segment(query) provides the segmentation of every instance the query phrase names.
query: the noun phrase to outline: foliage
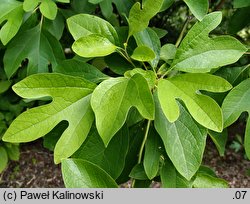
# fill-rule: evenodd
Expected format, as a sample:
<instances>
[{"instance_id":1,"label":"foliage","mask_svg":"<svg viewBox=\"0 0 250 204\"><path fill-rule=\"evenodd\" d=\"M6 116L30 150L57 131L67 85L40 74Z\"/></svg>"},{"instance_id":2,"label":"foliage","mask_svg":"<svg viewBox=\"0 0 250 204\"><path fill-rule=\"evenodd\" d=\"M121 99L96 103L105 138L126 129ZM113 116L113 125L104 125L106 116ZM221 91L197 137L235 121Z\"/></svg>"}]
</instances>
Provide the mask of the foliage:
<instances>
[{"instance_id":1,"label":"foliage","mask_svg":"<svg viewBox=\"0 0 250 204\"><path fill-rule=\"evenodd\" d=\"M165 0L90 0L86 1L78 0L26 0L22 1L6 0L0 6L0 18L1 28L0 33L2 62L0 80L0 109L2 142L0 148L1 159L0 170L4 169L7 163L7 157L18 160L16 143L30 142L43 137L45 146L54 152L54 160L56 164L61 163L64 182L66 187L115 187L131 178L133 187L148 187L153 180L160 180L163 187L194 187L198 188L217 187L228 187L227 182L219 178L210 168L202 166L202 161L207 135L211 137L221 155L224 154L227 137L227 127L236 121L242 112L249 111L249 65L247 40L239 40L232 36L218 34L223 30L220 26L223 18L221 10L208 13L213 7L208 0L185 0L181 1ZM168 15L172 10L184 7L190 12L182 14L185 19L182 30L176 38L176 44L172 44L165 36L168 31L154 26L153 21L159 15ZM249 5L246 1L234 0L234 7L238 8L229 20L228 32L234 34L243 29L247 24L235 26L235 19L244 17ZM244 140L246 154L250 159L250 123L248 118ZM15 106L11 101L11 86L16 95L23 97L15 100ZM3 111L9 111L11 118Z\"/></svg>"}]
</instances>

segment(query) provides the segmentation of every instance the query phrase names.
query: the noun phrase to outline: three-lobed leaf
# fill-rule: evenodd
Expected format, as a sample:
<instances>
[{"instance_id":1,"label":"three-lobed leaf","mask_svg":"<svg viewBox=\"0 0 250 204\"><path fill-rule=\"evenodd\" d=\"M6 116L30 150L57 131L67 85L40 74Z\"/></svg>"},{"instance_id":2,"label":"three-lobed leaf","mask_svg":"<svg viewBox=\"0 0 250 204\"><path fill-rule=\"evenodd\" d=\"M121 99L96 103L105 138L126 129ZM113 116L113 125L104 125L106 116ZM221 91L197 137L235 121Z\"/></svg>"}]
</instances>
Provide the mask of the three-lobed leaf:
<instances>
[{"instance_id":1,"label":"three-lobed leaf","mask_svg":"<svg viewBox=\"0 0 250 204\"><path fill-rule=\"evenodd\" d=\"M222 19L222 12L214 12L205 16L201 22L197 22L190 30L185 37L178 48L173 62L171 68L186 72L195 72L201 73L208 72L212 69L216 68L236 62L244 53L247 50L246 47L233 37L227 36L222 36L210 38L208 36L209 32L218 26Z\"/></svg>"},{"instance_id":2,"label":"three-lobed leaf","mask_svg":"<svg viewBox=\"0 0 250 204\"><path fill-rule=\"evenodd\" d=\"M203 90L211 92L226 92L232 88L231 84L224 79L220 77L208 74L190 73L180 75L167 79L161 79L158 84L158 93L159 101L161 105L163 111L167 119L171 122L176 121L179 116L179 108L177 104L176 99L181 99L185 104L190 113L195 120L206 128L219 132L223 130L222 112L218 104L211 98L207 96L200 93L199 91Z\"/></svg>"},{"instance_id":3,"label":"three-lobed leaf","mask_svg":"<svg viewBox=\"0 0 250 204\"><path fill-rule=\"evenodd\" d=\"M58 40L53 36L49 33L41 31L40 26L38 25L31 29L24 31L20 33L7 45L7 49L4 55L4 60L3 58L5 72L8 77L9 78L13 76L20 66L20 65L24 59L28 59L27 73L28 75L38 73L44 72L48 72L48 65L51 64L53 69L57 65L59 61L64 59L64 54L61 46Z\"/></svg>"},{"instance_id":4,"label":"three-lobed leaf","mask_svg":"<svg viewBox=\"0 0 250 204\"><path fill-rule=\"evenodd\" d=\"M91 100L91 105L95 114L96 122L96 126L98 131L106 146L117 131L122 127L125 122L129 109L133 106L137 108L141 115L145 118L150 119L154 119L154 102L150 91L149 86L146 80L141 74L136 74L129 78L120 77L116 78L112 78L104 81L94 90Z\"/></svg>"},{"instance_id":5,"label":"three-lobed leaf","mask_svg":"<svg viewBox=\"0 0 250 204\"><path fill-rule=\"evenodd\" d=\"M232 89L223 101L222 108L224 119L224 126L226 127L230 125L238 119L242 112L248 112L248 115L250 114L250 107L249 103L250 97L250 88L249 90L250 84L250 78L248 78ZM247 157L250 158L250 117L248 116L248 118L246 126L244 142L244 145Z\"/></svg>"},{"instance_id":6,"label":"three-lobed leaf","mask_svg":"<svg viewBox=\"0 0 250 204\"><path fill-rule=\"evenodd\" d=\"M62 161L62 172L64 183L67 188L115 188L119 187L117 185L110 175L108 174L102 169L96 165L88 161L80 159L66 159Z\"/></svg>"},{"instance_id":7,"label":"three-lobed leaf","mask_svg":"<svg viewBox=\"0 0 250 204\"><path fill-rule=\"evenodd\" d=\"M51 103L38 107L30 109L18 116L12 123L2 138L5 141L17 143L32 141L45 135L49 132L60 122L64 120L68 121L69 125L60 138L57 143L54 152L54 157L55 163L59 163L61 160L70 156L79 148L86 138L94 120L94 115L90 106L90 97L92 92L96 85L81 78L59 74L36 74L28 77L13 86L13 90L21 97L34 100L41 98L49 97L53 99Z\"/></svg>"}]
</instances>

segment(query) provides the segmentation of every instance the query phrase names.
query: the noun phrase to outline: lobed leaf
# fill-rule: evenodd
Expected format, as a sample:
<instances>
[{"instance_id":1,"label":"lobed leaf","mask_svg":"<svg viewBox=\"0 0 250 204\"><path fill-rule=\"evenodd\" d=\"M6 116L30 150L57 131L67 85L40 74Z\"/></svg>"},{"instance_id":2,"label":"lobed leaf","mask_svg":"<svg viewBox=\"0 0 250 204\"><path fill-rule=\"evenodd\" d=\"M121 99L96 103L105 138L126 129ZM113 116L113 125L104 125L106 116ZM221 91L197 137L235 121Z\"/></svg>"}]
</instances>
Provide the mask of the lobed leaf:
<instances>
[{"instance_id":1,"label":"lobed leaf","mask_svg":"<svg viewBox=\"0 0 250 204\"><path fill-rule=\"evenodd\" d=\"M186 74L178 75L174 77L167 79L163 79L159 81L158 86L158 93L159 101L161 105L163 111L167 119L171 122L176 121L179 116L179 108L176 102L176 99L181 99L185 104L190 113L195 120L206 128L219 132L223 130L222 112L218 104L211 98L207 96L200 93L199 90L203 90L211 92L225 92L231 89L232 86L224 79L214 75L206 74L192 73L194 74Z\"/></svg>"},{"instance_id":2,"label":"lobed leaf","mask_svg":"<svg viewBox=\"0 0 250 204\"><path fill-rule=\"evenodd\" d=\"M142 5L138 2L134 4L132 8L130 9L128 21L129 23L129 36L131 36L136 33L141 31L148 27L149 21L149 20L159 12L162 6L163 2L163 0L147 0L143 1Z\"/></svg>"},{"instance_id":3,"label":"lobed leaf","mask_svg":"<svg viewBox=\"0 0 250 204\"><path fill-rule=\"evenodd\" d=\"M203 18L207 13L209 8L209 4L208 0L183 0L188 6L191 11L196 18L201 21Z\"/></svg>"},{"instance_id":4,"label":"lobed leaf","mask_svg":"<svg viewBox=\"0 0 250 204\"><path fill-rule=\"evenodd\" d=\"M108 79L99 84L99 85L94 91L91 100L91 105L95 114L96 122L96 126L99 133L106 147L109 142L116 132L122 127L125 122L129 109L133 106L137 108L141 115L145 118L150 119L154 119L154 103L148 84L146 80L143 76L139 74L134 74L131 78L127 78L121 77Z\"/></svg>"},{"instance_id":5,"label":"lobed leaf","mask_svg":"<svg viewBox=\"0 0 250 204\"><path fill-rule=\"evenodd\" d=\"M4 60L3 58L5 72L8 78L12 77L15 73L24 59L28 58L27 75L44 72L48 72L48 65L51 63L53 69L57 65L58 61L63 60L64 56L62 48L58 40L53 36L49 33L41 31L39 24L38 26L20 33L7 45L7 49L4 55Z\"/></svg>"},{"instance_id":6,"label":"lobed leaf","mask_svg":"<svg viewBox=\"0 0 250 204\"><path fill-rule=\"evenodd\" d=\"M201 73L208 72L212 69L216 68L236 62L246 51L246 47L233 37L227 36L223 36L211 38L208 37L209 32L218 26L222 19L222 12L214 12L205 16L202 21L197 23L192 27L183 40L178 48L173 62L171 68L186 72L195 72Z\"/></svg>"},{"instance_id":7,"label":"lobed leaf","mask_svg":"<svg viewBox=\"0 0 250 204\"><path fill-rule=\"evenodd\" d=\"M37 99L46 97L50 97L53 99L51 103L38 107L30 109L19 115L12 123L2 138L5 141L16 143L33 141L45 135L49 132L60 122L64 120L68 121L69 125L60 138L57 143L54 152L54 157L55 163L59 163L61 160L70 156L79 148L86 138L94 120L94 116L90 104L90 96L96 85L81 78L59 74L36 74L28 77L13 86L13 90L21 97L29 99Z\"/></svg>"},{"instance_id":8,"label":"lobed leaf","mask_svg":"<svg viewBox=\"0 0 250 204\"><path fill-rule=\"evenodd\" d=\"M155 96L156 106L155 127L160 136L164 144L166 152L171 161L179 173L188 180L192 178L199 168L201 164L206 142L206 137L207 133L206 129L196 123L192 118L184 107L178 102L178 106L180 109L180 116L177 120L172 123L168 121L158 100L156 94Z\"/></svg>"},{"instance_id":9,"label":"lobed leaf","mask_svg":"<svg viewBox=\"0 0 250 204\"><path fill-rule=\"evenodd\" d=\"M3 0L1 1L0 12L0 22L1 26L0 33L0 40L2 41L3 45L6 45L17 33L21 25L23 20L23 16L24 12L22 8L22 3L18 1L14 0ZM3 26L2 24L3 22Z\"/></svg>"}]
</instances>

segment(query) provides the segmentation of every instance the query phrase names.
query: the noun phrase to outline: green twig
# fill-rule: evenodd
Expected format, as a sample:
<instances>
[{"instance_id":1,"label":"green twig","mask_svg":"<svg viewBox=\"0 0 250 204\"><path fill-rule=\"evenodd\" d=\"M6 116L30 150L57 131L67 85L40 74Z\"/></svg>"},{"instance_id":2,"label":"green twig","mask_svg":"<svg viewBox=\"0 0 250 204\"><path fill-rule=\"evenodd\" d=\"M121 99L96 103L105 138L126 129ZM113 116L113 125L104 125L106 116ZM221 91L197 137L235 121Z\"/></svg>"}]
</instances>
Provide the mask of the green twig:
<instances>
[{"instance_id":1,"label":"green twig","mask_svg":"<svg viewBox=\"0 0 250 204\"><path fill-rule=\"evenodd\" d=\"M147 140L148 135L151 122L151 120L148 120L146 129L145 133L140 149L138 159L137 165L138 163L139 165L142 161L142 155L144 148L145 145ZM132 179L131 187L133 188L135 184L135 179Z\"/></svg>"},{"instance_id":2,"label":"green twig","mask_svg":"<svg viewBox=\"0 0 250 204\"><path fill-rule=\"evenodd\" d=\"M180 34L176 42L175 46L178 47L182 40L186 31L189 21L190 17L188 16L185 22Z\"/></svg>"}]
</instances>

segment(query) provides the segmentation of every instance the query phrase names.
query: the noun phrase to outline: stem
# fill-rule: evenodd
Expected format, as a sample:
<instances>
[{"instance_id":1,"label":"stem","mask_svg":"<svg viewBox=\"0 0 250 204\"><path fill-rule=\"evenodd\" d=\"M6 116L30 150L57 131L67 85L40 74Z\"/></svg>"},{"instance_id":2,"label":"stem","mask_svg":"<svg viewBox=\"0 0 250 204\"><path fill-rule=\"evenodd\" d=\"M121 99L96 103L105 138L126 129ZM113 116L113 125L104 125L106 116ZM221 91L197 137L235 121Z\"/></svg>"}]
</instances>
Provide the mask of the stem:
<instances>
[{"instance_id":1,"label":"stem","mask_svg":"<svg viewBox=\"0 0 250 204\"><path fill-rule=\"evenodd\" d=\"M138 160L137 164L140 164L142 160L142 155L144 147L145 146L148 135L149 130L151 122L151 120L148 120L146 129L144 137L140 148ZM133 188L135 184L135 179L132 179L131 186Z\"/></svg>"},{"instance_id":2,"label":"stem","mask_svg":"<svg viewBox=\"0 0 250 204\"><path fill-rule=\"evenodd\" d=\"M184 36L184 34L186 31L186 29L188 25L190 17L187 17L186 21L185 22L181 32L176 42L175 46L178 47L182 40Z\"/></svg>"},{"instance_id":3,"label":"stem","mask_svg":"<svg viewBox=\"0 0 250 204\"><path fill-rule=\"evenodd\" d=\"M118 48L117 50L120 55L124 57L127 61L133 65L133 67L137 67L135 65L130 58L127 52L125 52L127 51L121 48Z\"/></svg>"},{"instance_id":4,"label":"stem","mask_svg":"<svg viewBox=\"0 0 250 204\"><path fill-rule=\"evenodd\" d=\"M40 29L42 29L42 26L44 17L45 16L41 15L40 25Z\"/></svg>"}]
</instances>

